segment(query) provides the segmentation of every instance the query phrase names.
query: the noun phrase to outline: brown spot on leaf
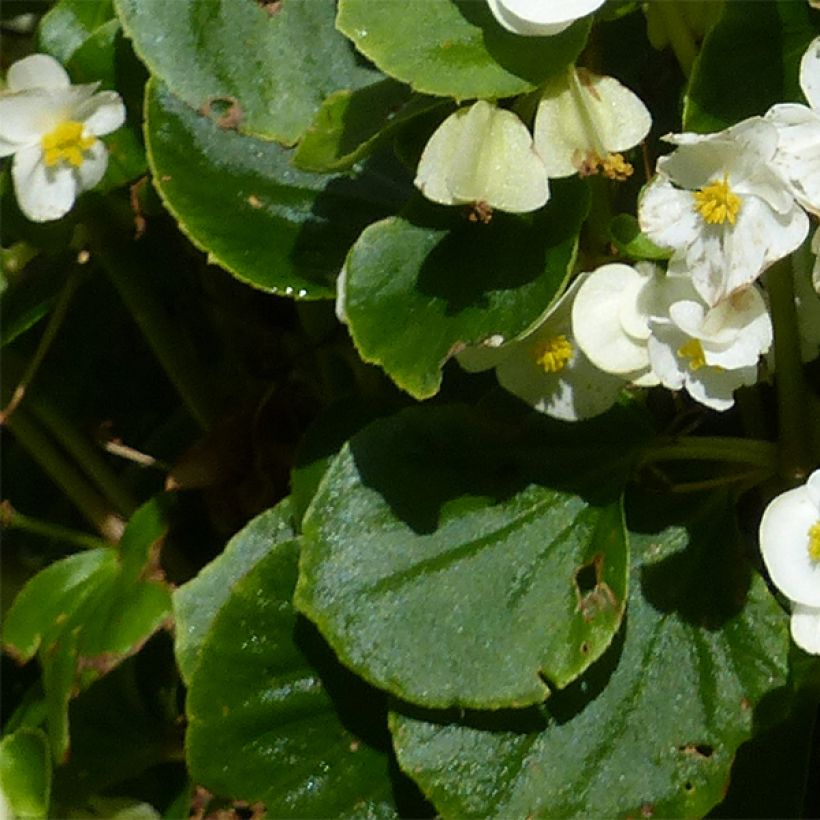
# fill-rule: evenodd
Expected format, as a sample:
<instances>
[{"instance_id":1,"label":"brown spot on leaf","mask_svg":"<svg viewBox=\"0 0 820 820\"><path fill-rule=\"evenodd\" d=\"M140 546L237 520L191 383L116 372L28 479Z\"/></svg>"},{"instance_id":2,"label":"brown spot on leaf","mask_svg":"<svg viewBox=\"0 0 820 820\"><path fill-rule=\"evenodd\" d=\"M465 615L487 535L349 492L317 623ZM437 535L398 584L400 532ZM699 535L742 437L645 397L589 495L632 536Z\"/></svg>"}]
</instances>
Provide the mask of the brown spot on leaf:
<instances>
[{"instance_id":1,"label":"brown spot on leaf","mask_svg":"<svg viewBox=\"0 0 820 820\"><path fill-rule=\"evenodd\" d=\"M258 5L266 12L269 17L272 17L281 11L283 4L283 0L257 0Z\"/></svg>"},{"instance_id":2,"label":"brown spot on leaf","mask_svg":"<svg viewBox=\"0 0 820 820\"><path fill-rule=\"evenodd\" d=\"M684 754L693 757L701 759L708 759L714 752L714 748L709 744L690 744L692 743L678 747L678 750Z\"/></svg>"},{"instance_id":3,"label":"brown spot on leaf","mask_svg":"<svg viewBox=\"0 0 820 820\"><path fill-rule=\"evenodd\" d=\"M236 130L241 122L244 115L239 101L231 96L215 96L207 99L205 103L198 109L201 115L214 119L219 128Z\"/></svg>"},{"instance_id":4,"label":"brown spot on leaf","mask_svg":"<svg viewBox=\"0 0 820 820\"><path fill-rule=\"evenodd\" d=\"M618 606L617 598L603 578L603 571L604 559L602 553L597 553L592 560L583 565L576 570L574 577L577 598L578 602L577 607L585 621L592 621L603 612L615 610Z\"/></svg>"},{"instance_id":5,"label":"brown spot on leaf","mask_svg":"<svg viewBox=\"0 0 820 820\"><path fill-rule=\"evenodd\" d=\"M254 194L248 195L247 201L250 206L255 209L259 209L262 208L263 202Z\"/></svg>"},{"instance_id":6,"label":"brown spot on leaf","mask_svg":"<svg viewBox=\"0 0 820 820\"><path fill-rule=\"evenodd\" d=\"M642 817L648 818L654 815L654 805L648 802L644 802L641 806L640 811Z\"/></svg>"}]
</instances>

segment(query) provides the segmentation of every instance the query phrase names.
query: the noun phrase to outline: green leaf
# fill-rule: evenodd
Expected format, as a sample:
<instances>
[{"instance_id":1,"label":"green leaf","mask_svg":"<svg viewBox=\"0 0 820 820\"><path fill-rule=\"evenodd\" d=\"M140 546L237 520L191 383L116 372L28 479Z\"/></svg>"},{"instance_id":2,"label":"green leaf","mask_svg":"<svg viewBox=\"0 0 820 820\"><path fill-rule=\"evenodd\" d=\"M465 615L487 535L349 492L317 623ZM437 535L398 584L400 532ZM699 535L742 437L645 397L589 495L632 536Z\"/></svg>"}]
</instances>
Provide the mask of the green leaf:
<instances>
[{"instance_id":1,"label":"green leaf","mask_svg":"<svg viewBox=\"0 0 820 820\"><path fill-rule=\"evenodd\" d=\"M263 801L270 817L394 816L385 742L383 699L340 667L314 630L293 611L291 600L297 573L298 549L297 541L280 542L231 588L231 595L216 616L201 651L201 659L191 679L186 709L188 718L187 759L192 778L217 794L250 801Z\"/></svg>"},{"instance_id":2,"label":"green leaf","mask_svg":"<svg viewBox=\"0 0 820 820\"><path fill-rule=\"evenodd\" d=\"M304 170L321 171L343 170L351 166L411 120L436 108L448 105L442 100L413 94L409 87L389 79L355 90L346 89L334 93L325 100L316 117L299 144L294 157L294 164Z\"/></svg>"},{"instance_id":3,"label":"green leaf","mask_svg":"<svg viewBox=\"0 0 820 820\"><path fill-rule=\"evenodd\" d=\"M37 32L38 49L50 54L66 65L76 51L101 27L114 18L113 0L60 0L40 20Z\"/></svg>"},{"instance_id":4,"label":"green leaf","mask_svg":"<svg viewBox=\"0 0 820 820\"><path fill-rule=\"evenodd\" d=\"M539 319L562 288L574 262L579 230L589 204L585 187L578 179L555 182L548 207L529 216L495 212L489 224L469 221L462 210L427 205L406 216L391 217L364 230L346 260L345 307L350 333L362 359L383 367L396 384L416 398L428 398L437 392L442 381L441 369L447 359L464 347L498 334L509 340L519 335Z\"/></svg>"},{"instance_id":5,"label":"green leaf","mask_svg":"<svg viewBox=\"0 0 820 820\"><path fill-rule=\"evenodd\" d=\"M146 142L155 184L166 206L178 220L181 228L198 247L208 252L210 258L250 285L273 293L304 298L326 298L335 295L335 278L344 262L344 255L364 226L400 206L407 188L387 175L365 170L349 176L316 175L294 169L290 164L290 152L273 143L260 141L220 127L179 101L161 83L152 80L147 89Z\"/></svg>"},{"instance_id":6,"label":"green leaf","mask_svg":"<svg viewBox=\"0 0 820 820\"><path fill-rule=\"evenodd\" d=\"M221 555L201 570L199 574L174 592L173 601L176 626L175 652L182 677L188 683L197 665L203 642L209 631L218 612L231 595L232 585L252 569L259 560L281 542L291 540L295 535L292 524L290 499L286 498L276 506L256 517L229 541Z\"/></svg>"},{"instance_id":7,"label":"green leaf","mask_svg":"<svg viewBox=\"0 0 820 820\"><path fill-rule=\"evenodd\" d=\"M51 783L51 765L47 736L37 728L24 727L0 740L0 812L6 817L5 810L11 810L9 817L30 820L48 817Z\"/></svg>"},{"instance_id":8,"label":"green leaf","mask_svg":"<svg viewBox=\"0 0 820 820\"><path fill-rule=\"evenodd\" d=\"M519 706L543 700L549 692L542 677L559 688L567 685L606 649L619 626L625 601L628 548L621 519L620 490L642 428L625 410L617 409L604 420L570 426L530 415L489 418L461 406L437 408L412 408L393 417L377 421L352 438L327 471L303 522L303 553L295 599L297 607L313 620L344 663L369 681L399 696L423 705L488 707ZM612 444L607 425L620 425L621 442Z\"/></svg>"},{"instance_id":9,"label":"green leaf","mask_svg":"<svg viewBox=\"0 0 820 820\"><path fill-rule=\"evenodd\" d=\"M650 512L663 506L657 495L637 500L644 521L630 523L633 559L626 625L609 651L578 681L540 706L524 711L462 715L427 712L398 703L390 721L401 767L413 776L444 817L699 817L722 798L737 747L753 734L759 701L787 685L788 621L762 581L745 562L729 501L723 494L714 494L674 525L668 516Z\"/></svg>"},{"instance_id":10,"label":"green leaf","mask_svg":"<svg viewBox=\"0 0 820 820\"><path fill-rule=\"evenodd\" d=\"M560 34L550 37L522 37L508 32L496 22L486 3L469 0L426 0L422 3L408 3L401 0L340 0L337 27L352 40L356 47L388 75L408 84L416 91L459 99L479 98L492 99L506 97L528 92L575 60L585 45L590 26L590 20L580 20Z\"/></svg>"},{"instance_id":11,"label":"green leaf","mask_svg":"<svg viewBox=\"0 0 820 820\"><path fill-rule=\"evenodd\" d=\"M655 245L646 235L641 232L639 224L636 218L630 214L623 213L615 216L610 223L610 237L612 242L623 257L632 260L645 260L660 261L668 259L671 255L671 251Z\"/></svg>"},{"instance_id":12,"label":"green leaf","mask_svg":"<svg viewBox=\"0 0 820 820\"><path fill-rule=\"evenodd\" d=\"M330 0L312 0L308 2L238 2L225 0L116 0L115 5L127 35L132 38L135 50L152 73L168 85L172 92L192 107L206 113L217 101L229 101L234 105L235 127L244 134L294 144L312 121L325 97L338 89L352 89L373 81L374 72L359 61L349 43L334 30L334 3Z\"/></svg>"},{"instance_id":13,"label":"green leaf","mask_svg":"<svg viewBox=\"0 0 820 820\"><path fill-rule=\"evenodd\" d=\"M141 507L134 515L126 528L119 548L90 550L53 563L30 580L17 597L7 615L3 632L3 647L22 663L38 654L42 669L47 702L50 740L55 758L61 761L69 748L67 706L71 697L140 649L145 640L161 626L170 613L170 593L165 583L152 577L157 570L158 551L165 526L162 514L162 500L152 500Z\"/></svg>"},{"instance_id":14,"label":"green leaf","mask_svg":"<svg viewBox=\"0 0 820 820\"><path fill-rule=\"evenodd\" d=\"M684 131L708 132L720 130L747 117L764 114L771 105L788 101L805 102L799 87L798 72L799 61L809 43L818 33L811 21L809 3L795 3L788 0L761 0L754 3L725 2L721 18L705 38L700 55L694 67L684 105L683 121Z\"/></svg>"}]
</instances>

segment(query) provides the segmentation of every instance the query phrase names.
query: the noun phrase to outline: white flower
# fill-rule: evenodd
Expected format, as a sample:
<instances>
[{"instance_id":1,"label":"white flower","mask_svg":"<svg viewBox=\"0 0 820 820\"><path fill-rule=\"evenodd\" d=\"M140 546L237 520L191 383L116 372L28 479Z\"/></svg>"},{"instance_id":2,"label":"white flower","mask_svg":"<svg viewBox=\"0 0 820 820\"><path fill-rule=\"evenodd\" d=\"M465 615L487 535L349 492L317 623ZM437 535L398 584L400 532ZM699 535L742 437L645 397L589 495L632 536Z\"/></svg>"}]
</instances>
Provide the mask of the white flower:
<instances>
[{"instance_id":1,"label":"white flower","mask_svg":"<svg viewBox=\"0 0 820 820\"><path fill-rule=\"evenodd\" d=\"M470 106L460 109L445 119L429 140L420 158L415 184L429 200L448 205L469 203L477 206L477 211L497 209L514 213L532 211L544 205L549 197L547 176L541 159L534 151L530 134L523 122L512 112L497 107L485 101L479 101Z\"/></svg>"},{"instance_id":2,"label":"white flower","mask_svg":"<svg viewBox=\"0 0 820 820\"><path fill-rule=\"evenodd\" d=\"M7 88L0 96L0 156L14 155L11 173L19 206L28 219L39 222L58 219L70 210L78 194L96 185L104 174L108 159L106 147L97 137L115 130L124 122L125 112L120 96L114 91L96 92L99 83L72 86L64 68L53 58L44 54L34 54L13 64L7 73Z\"/></svg>"},{"instance_id":3,"label":"white flower","mask_svg":"<svg viewBox=\"0 0 820 820\"><path fill-rule=\"evenodd\" d=\"M815 261L812 276L812 283L816 292L820 295L820 227L813 235L811 247L812 251L815 255Z\"/></svg>"},{"instance_id":4,"label":"white flower","mask_svg":"<svg viewBox=\"0 0 820 820\"><path fill-rule=\"evenodd\" d=\"M626 382L620 377L605 373L594 366L579 348L572 335L571 320L572 302L585 278L581 274L558 302L524 336L505 344L494 336L482 347L468 349L458 354L457 359L466 370L474 372L494 367L500 385L538 411L565 421L574 421L601 414L613 405Z\"/></svg>"},{"instance_id":5,"label":"white flower","mask_svg":"<svg viewBox=\"0 0 820 820\"><path fill-rule=\"evenodd\" d=\"M572 308L572 328L577 343L593 364L603 371L619 375L639 386L652 386L658 384L658 378L651 372L648 348L651 316L665 313L665 277L659 267L649 263L639 263L634 267L619 262L605 265L590 273L579 289Z\"/></svg>"},{"instance_id":6,"label":"white flower","mask_svg":"<svg viewBox=\"0 0 820 820\"><path fill-rule=\"evenodd\" d=\"M658 174L643 191L639 204L639 219L642 229L656 244L674 251L669 264L670 273L691 275L695 288L711 306L752 282L771 264L795 250L807 235L809 225L807 216L795 201L785 182L770 166L779 140L777 129L763 118L752 118L721 132L707 135L689 134L670 135L665 138L679 146L673 153L658 159Z\"/></svg>"},{"instance_id":7,"label":"white flower","mask_svg":"<svg viewBox=\"0 0 820 820\"><path fill-rule=\"evenodd\" d=\"M809 653L820 654L820 470L816 470L809 478L806 484L783 493L772 500L764 511L759 530L760 546L763 559L772 581L792 603L791 632L796 643Z\"/></svg>"},{"instance_id":8,"label":"white flower","mask_svg":"<svg viewBox=\"0 0 820 820\"><path fill-rule=\"evenodd\" d=\"M559 33L567 28L576 20L594 11L602 5L605 0L488 0L491 11L499 23L508 30L519 35L538 36L547 36Z\"/></svg>"},{"instance_id":9,"label":"white flower","mask_svg":"<svg viewBox=\"0 0 820 820\"><path fill-rule=\"evenodd\" d=\"M809 362L816 358L820 349L820 295L815 289L812 279L818 272L818 264L816 260L813 274L805 264L793 264L794 292L798 328L800 339L802 361Z\"/></svg>"},{"instance_id":10,"label":"white flower","mask_svg":"<svg viewBox=\"0 0 820 820\"><path fill-rule=\"evenodd\" d=\"M756 383L758 358L770 348L773 335L771 321L762 295L755 286L750 286L711 308L698 297L687 276L667 276L669 306L666 316L655 316L650 319L651 334L648 340L649 359L653 372L665 387L675 390L683 388L697 401L720 412L734 404L733 393L739 386Z\"/></svg>"},{"instance_id":11,"label":"white flower","mask_svg":"<svg viewBox=\"0 0 820 820\"><path fill-rule=\"evenodd\" d=\"M546 84L538 105L534 127L534 145L545 164L547 175L552 178L565 177L576 173L589 174L600 170L611 178L623 179L632 174L632 169L619 153L640 143L649 131L652 117L639 98L612 77L602 76L570 66L567 71Z\"/></svg>"},{"instance_id":12,"label":"white flower","mask_svg":"<svg viewBox=\"0 0 820 820\"><path fill-rule=\"evenodd\" d=\"M788 103L775 105L766 113L766 119L777 128L779 136L777 151L773 159L775 166L788 181L796 198L807 209L820 216L820 36L812 41L802 58L800 69L800 84L810 107Z\"/></svg>"}]
</instances>

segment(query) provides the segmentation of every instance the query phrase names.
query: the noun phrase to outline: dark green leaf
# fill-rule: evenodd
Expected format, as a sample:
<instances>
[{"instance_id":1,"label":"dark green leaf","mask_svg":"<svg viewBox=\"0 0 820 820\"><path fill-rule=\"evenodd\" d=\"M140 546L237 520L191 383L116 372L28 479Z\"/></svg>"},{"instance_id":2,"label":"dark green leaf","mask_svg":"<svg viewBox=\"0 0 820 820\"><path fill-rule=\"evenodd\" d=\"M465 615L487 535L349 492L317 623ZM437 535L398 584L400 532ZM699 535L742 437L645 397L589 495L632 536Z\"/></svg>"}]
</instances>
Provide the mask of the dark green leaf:
<instances>
[{"instance_id":1,"label":"dark green leaf","mask_svg":"<svg viewBox=\"0 0 820 820\"><path fill-rule=\"evenodd\" d=\"M442 100L413 94L409 87L389 79L355 90L341 90L331 95L325 100L316 117L302 139L294 156L294 164L305 170L322 171L340 170L348 168L409 121L436 108L447 105Z\"/></svg>"},{"instance_id":2,"label":"dark green leaf","mask_svg":"<svg viewBox=\"0 0 820 820\"><path fill-rule=\"evenodd\" d=\"M630 214L623 213L615 216L610 224L610 239L622 256L632 260L648 260L659 261L668 259L671 254L670 250L661 248L653 243L645 234L641 233L640 227L636 218Z\"/></svg>"},{"instance_id":3,"label":"dark green leaf","mask_svg":"<svg viewBox=\"0 0 820 820\"><path fill-rule=\"evenodd\" d=\"M135 49L152 73L169 86L172 92L195 109L218 116L215 103L231 102L234 128L248 135L294 144L313 119L325 97L338 89L352 89L373 81L374 72L358 61L349 43L334 29L334 3L330 0L312 0L308 2L237 2L230 0L118 0L115 4L127 35L133 39Z\"/></svg>"},{"instance_id":4,"label":"dark green leaf","mask_svg":"<svg viewBox=\"0 0 820 820\"><path fill-rule=\"evenodd\" d=\"M402 0L340 0L337 27L355 43L356 47L388 75L408 84L417 92L459 98L502 98L527 92L574 61L584 46L589 30L589 20L579 21L560 34L550 37L522 37L508 32L496 22L486 3L472 0L419 0L409 3Z\"/></svg>"},{"instance_id":5,"label":"dark green leaf","mask_svg":"<svg viewBox=\"0 0 820 820\"><path fill-rule=\"evenodd\" d=\"M348 249L364 226L399 206L407 189L387 176L365 170L351 176L315 175L292 168L289 152L278 145L243 136L200 115L173 96L160 82L150 81L147 93L146 139L154 181L163 200L192 241L238 278L265 291L303 298L327 298L335 293L335 280Z\"/></svg>"},{"instance_id":6,"label":"dark green leaf","mask_svg":"<svg viewBox=\"0 0 820 820\"><path fill-rule=\"evenodd\" d=\"M292 526L290 499L285 499L276 506L256 517L228 542L222 554L203 569L196 577L176 590L173 596L174 611L176 623L176 639L175 652L182 677L188 683L197 665L202 645L218 612L231 595L232 585L254 567L258 561L279 543L293 538L295 534Z\"/></svg>"},{"instance_id":7,"label":"dark green leaf","mask_svg":"<svg viewBox=\"0 0 820 820\"><path fill-rule=\"evenodd\" d=\"M761 580L745 563L730 506L723 495L714 495L675 525L657 509L664 505L659 497L644 497L636 505L644 521L631 523L633 561L626 624L611 648L583 677L539 707L523 711L461 715L426 712L400 704L390 720L401 767L415 778L444 817L700 817L723 796L737 747L752 734L759 702L787 684L788 620Z\"/></svg>"},{"instance_id":8,"label":"dark green leaf","mask_svg":"<svg viewBox=\"0 0 820 820\"><path fill-rule=\"evenodd\" d=\"M603 420L572 426L529 416L487 417L461 407L422 407L374 423L352 438L329 468L303 521L304 544L295 604L315 622L344 663L371 682L413 702L438 706L515 707L543 700L549 692L542 677L558 687L566 686L606 649L620 623L625 601L627 549L618 497L641 427L619 408ZM607 438L607 424L620 426L618 444Z\"/></svg>"},{"instance_id":9,"label":"dark green leaf","mask_svg":"<svg viewBox=\"0 0 820 820\"><path fill-rule=\"evenodd\" d=\"M297 573L298 549L297 541L280 542L231 588L231 594L214 620L201 649L201 659L191 680L187 703L189 726L187 743L188 763L193 779L217 794L265 803L268 814L274 817L394 816L387 756L384 750L384 704L381 698L340 667L314 630L293 611L291 600Z\"/></svg>"},{"instance_id":10,"label":"dark green leaf","mask_svg":"<svg viewBox=\"0 0 820 820\"><path fill-rule=\"evenodd\" d=\"M69 61L74 53L100 28L114 17L113 0L60 0L39 21L37 36L39 49L50 54L65 64Z\"/></svg>"},{"instance_id":11,"label":"dark green leaf","mask_svg":"<svg viewBox=\"0 0 820 820\"><path fill-rule=\"evenodd\" d=\"M497 334L509 340L521 334L545 312L567 279L575 259L579 231L588 205L586 188L576 179L554 183L552 197L546 208L532 215L494 214L490 223L472 222L461 209L429 206L405 217L391 217L364 230L346 260L345 310L351 334L362 359L382 366L395 383L416 398L429 398L439 390L443 363L466 345L476 343Z\"/></svg>"}]
</instances>

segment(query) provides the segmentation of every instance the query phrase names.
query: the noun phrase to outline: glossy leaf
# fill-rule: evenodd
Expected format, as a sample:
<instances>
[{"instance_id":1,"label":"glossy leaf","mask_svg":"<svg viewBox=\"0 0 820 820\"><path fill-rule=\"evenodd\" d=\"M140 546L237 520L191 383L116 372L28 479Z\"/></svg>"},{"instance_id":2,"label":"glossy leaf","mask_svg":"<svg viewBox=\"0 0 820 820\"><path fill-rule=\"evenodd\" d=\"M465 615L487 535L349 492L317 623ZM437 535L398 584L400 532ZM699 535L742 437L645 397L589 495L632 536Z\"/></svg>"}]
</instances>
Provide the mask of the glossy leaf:
<instances>
[{"instance_id":1,"label":"glossy leaf","mask_svg":"<svg viewBox=\"0 0 820 820\"><path fill-rule=\"evenodd\" d=\"M176 628L175 654L183 679L188 683L198 662L202 645L220 609L231 596L232 585L248 572L279 543L295 537L291 519L291 507L289 499L285 499L273 508L256 517L229 541L224 550L216 559L204 567L196 577L176 590L173 599Z\"/></svg>"},{"instance_id":2,"label":"glossy leaf","mask_svg":"<svg viewBox=\"0 0 820 820\"><path fill-rule=\"evenodd\" d=\"M329 96L324 102L313 122L307 130L294 155L294 165L306 170L321 171L341 170L348 168L411 120L436 108L446 106L445 102L439 99L413 94L409 87L389 79L355 90L341 90Z\"/></svg>"},{"instance_id":3,"label":"glossy leaf","mask_svg":"<svg viewBox=\"0 0 820 820\"><path fill-rule=\"evenodd\" d=\"M725 2L721 18L705 38L699 59L695 64L684 105L683 122L684 130L706 132L719 130L750 116L763 115L772 104L791 101L804 102L798 83L798 67L800 58L817 31L810 18L811 13L808 3L794 3L787 0L762 0L754 3Z\"/></svg>"},{"instance_id":4,"label":"glossy leaf","mask_svg":"<svg viewBox=\"0 0 820 820\"><path fill-rule=\"evenodd\" d=\"M348 249L364 226L399 206L407 188L385 175L364 170L346 177L310 174L292 168L289 152L277 145L243 136L200 115L172 95L162 84L152 80L148 87L146 139L154 181L162 199L192 241L242 281L269 292L304 298L326 298L335 294L335 280Z\"/></svg>"},{"instance_id":5,"label":"glossy leaf","mask_svg":"<svg viewBox=\"0 0 820 820\"><path fill-rule=\"evenodd\" d=\"M457 406L414 408L369 426L351 439L328 469L303 521L303 552L295 603L316 623L341 660L366 679L400 697L429 706L517 707L541 701L550 693L545 683L564 688L607 648L620 623L624 605L628 547L622 525L619 499L624 473L640 435L640 426L624 411L608 415L609 424L622 424L622 441L615 446L599 438L607 423L567 425L540 419L500 421Z\"/></svg>"},{"instance_id":6,"label":"glossy leaf","mask_svg":"<svg viewBox=\"0 0 820 820\"><path fill-rule=\"evenodd\" d=\"M552 197L546 208L532 215L494 214L489 224L469 221L464 211L426 206L407 216L391 217L364 230L346 260L345 307L349 329L361 357L384 368L396 384L416 398L429 398L439 390L443 363L465 346L498 334L509 340L521 334L545 312L564 284L574 262L579 230L587 208L586 189L577 179L554 183Z\"/></svg>"},{"instance_id":7,"label":"glossy leaf","mask_svg":"<svg viewBox=\"0 0 820 820\"><path fill-rule=\"evenodd\" d=\"M670 250L659 247L641 232L637 219L630 214L622 213L614 217L610 224L610 239L621 255L627 259L634 260L646 260L659 261L668 259L671 254Z\"/></svg>"},{"instance_id":8,"label":"glossy leaf","mask_svg":"<svg viewBox=\"0 0 820 820\"><path fill-rule=\"evenodd\" d=\"M37 37L39 49L50 54L62 62L67 63L75 52L101 27L114 18L113 0L59 0L41 19L38 26Z\"/></svg>"},{"instance_id":9,"label":"glossy leaf","mask_svg":"<svg viewBox=\"0 0 820 820\"><path fill-rule=\"evenodd\" d=\"M166 584L156 575L159 544L165 532L162 501L154 500L142 506L134 515L125 530L119 548L89 550L53 563L29 581L15 600L6 618L3 634L4 649L21 662L27 662L37 654L42 665L52 751L59 761L66 755L69 742L66 709L71 697L140 649L145 640L161 626L170 613L170 594Z\"/></svg>"},{"instance_id":10,"label":"glossy leaf","mask_svg":"<svg viewBox=\"0 0 820 820\"><path fill-rule=\"evenodd\" d=\"M337 27L352 40L356 47L388 75L408 84L416 91L459 99L479 98L494 99L516 95L529 91L576 59L585 44L589 29L589 20L581 20L562 33L551 37L520 37L505 30L496 22L486 3L469 0L424 0L423 4L407 3L402 0L340 0Z\"/></svg>"},{"instance_id":11,"label":"glossy leaf","mask_svg":"<svg viewBox=\"0 0 820 820\"><path fill-rule=\"evenodd\" d=\"M5 811L10 810L10 817L22 820L38 820L48 817L51 783L51 764L47 736L37 728L24 727L0 740L0 812L6 817Z\"/></svg>"},{"instance_id":12,"label":"glossy leaf","mask_svg":"<svg viewBox=\"0 0 820 820\"><path fill-rule=\"evenodd\" d=\"M115 4L126 33L151 72L169 86L172 92L195 109L216 114L213 103L229 101L234 107L234 126L243 133L288 144L296 142L312 120L326 96L340 89L352 89L373 81L374 73L359 61L349 43L334 28L334 3L330 0L312 0L308 2L236 2L229 0L116 0Z\"/></svg>"},{"instance_id":13,"label":"glossy leaf","mask_svg":"<svg viewBox=\"0 0 820 820\"><path fill-rule=\"evenodd\" d=\"M714 496L674 524L650 511L663 505L657 496L640 499L642 519L655 521L631 527L633 562L625 627L607 653L580 679L540 707L514 712L457 714L428 712L398 704L390 720L401 768L413 776L444 817L589 817L638 816L681 817L702 816L724 794L735 752L756 726L756 708L761 699L787 685L788 620L763 583L745 564L731 509L723 495Z\"/></svg>"},{"instance_id":14,"label":"glossy leaf","mask_svg":"<svg viewBox=\"0 0 820 820\"><path fill-rule=\"evenodd\" d=\"M199 664L191 679L186 709L189 725L187 741L188 763L192 778L213 792L237 799L264 802L269 816L283 817L394 816L385 746L383 700L339 666L313 629L299 617L290 604L297 573L298 547L296 540L277 543L249 572L231 586L231 594L215 618L203 644Z\"/></svg>"}]
</instances>

